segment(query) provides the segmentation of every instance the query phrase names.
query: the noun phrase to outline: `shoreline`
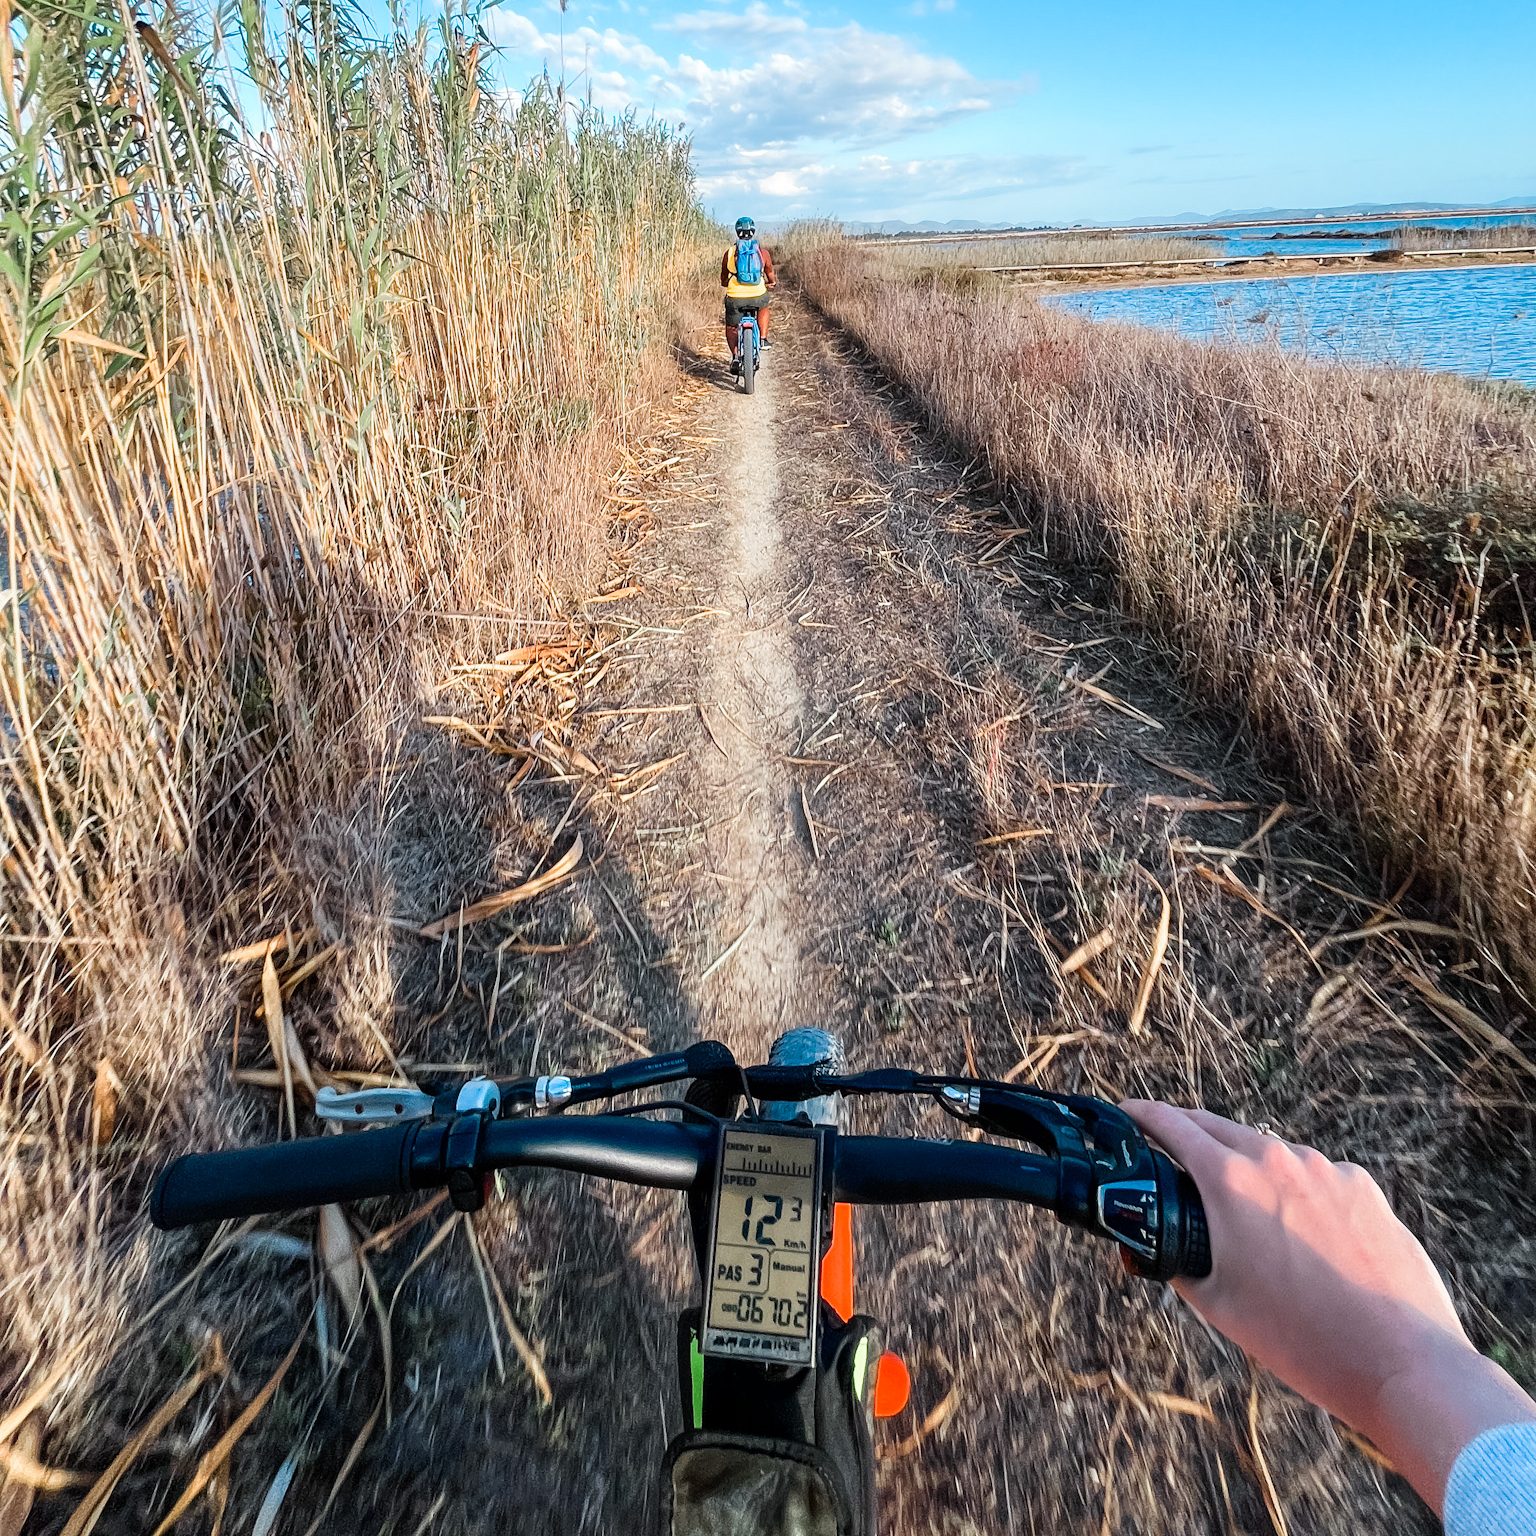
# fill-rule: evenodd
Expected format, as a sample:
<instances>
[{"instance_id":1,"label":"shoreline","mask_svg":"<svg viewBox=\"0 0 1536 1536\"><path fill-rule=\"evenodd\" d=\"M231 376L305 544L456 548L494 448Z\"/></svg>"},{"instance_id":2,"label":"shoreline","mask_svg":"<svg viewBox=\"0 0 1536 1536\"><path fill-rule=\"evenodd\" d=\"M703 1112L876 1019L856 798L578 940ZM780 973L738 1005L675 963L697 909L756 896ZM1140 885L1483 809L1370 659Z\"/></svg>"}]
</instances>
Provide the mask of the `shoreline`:
<instances>
[{"instance_id":1,"label":"shoreline","mask_svg":"<svg viewBox=\"0 0 1536 1536\"><path fill-rule=\"evenodd\" d=\"M1061 226L884 235L862 235L857 240L873 245L965 243L1024 238L1046 238L1063 235L1081 236L1195 233L1247 229L1279 229L1302 228L1319 231L1355 225L1395 223L1417 219L1509 219L1536 213L1536 207L1508 208L1467 207L1444 210L1408 208L1387 213L1282 218L1115 226Z\"/></svg>"},{"instance_id":2,"label":"shoreline","mask_svg":"<svg viewBox=\"0 0 1536 1536\"><path fill-rule=\"evenodd\" d=\"M1386 260L1361 253L1310 257L1283 255L1233 259L1216 268L1199 261L1164 263L1155 274L1131 265L1105 268L1019 269L1012 273L1000 270L993 273L1013 285L1037 293L1074 291L1084 289L1184 286L1194 283L1222 283L1312 276L1340 277L1392 272L1441 272L1511 268L1536 264L1536 252L1517 255L1507 252L1490 252L1486 259L1479 259L1471 252L1446 253L1437 259L1436 253L1403 253Z\"/></svg>"}]
</instances>

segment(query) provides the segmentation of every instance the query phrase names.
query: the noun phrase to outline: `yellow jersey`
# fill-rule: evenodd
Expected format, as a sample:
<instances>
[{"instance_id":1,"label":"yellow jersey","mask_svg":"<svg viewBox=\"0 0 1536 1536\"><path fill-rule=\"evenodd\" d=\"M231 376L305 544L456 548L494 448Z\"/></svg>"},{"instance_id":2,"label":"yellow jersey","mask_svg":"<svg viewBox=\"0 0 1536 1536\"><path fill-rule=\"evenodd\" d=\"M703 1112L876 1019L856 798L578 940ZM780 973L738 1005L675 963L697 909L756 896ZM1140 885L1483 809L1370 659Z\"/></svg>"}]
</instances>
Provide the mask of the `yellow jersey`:
<instances>
[{"instance_id":1,"label":"yellow jersey","mask_svg":"<svg viewBox=\"0 0 1536 1536\"><path fill-rule=\"evenodd\" d=\"M764 278L754 284L742 282L736 275L736 247L733 243L726 251L722 266L722 279L725 285L725 297L732 299L758 298L766 296L768 289L766 279L772 272L771 259L763 246L758 247L762 257Z\"/></svg>"}]
</instances>

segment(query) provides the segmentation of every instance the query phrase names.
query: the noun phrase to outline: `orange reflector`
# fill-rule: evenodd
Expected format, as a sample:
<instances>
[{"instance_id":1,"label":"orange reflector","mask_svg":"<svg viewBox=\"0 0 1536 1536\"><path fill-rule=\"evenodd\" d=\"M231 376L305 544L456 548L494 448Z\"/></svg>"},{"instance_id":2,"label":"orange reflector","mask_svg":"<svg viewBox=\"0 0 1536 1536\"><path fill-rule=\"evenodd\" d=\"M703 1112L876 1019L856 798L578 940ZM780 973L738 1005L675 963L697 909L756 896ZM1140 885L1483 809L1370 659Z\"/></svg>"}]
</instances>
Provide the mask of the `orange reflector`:
<instances>
[{"instance_id":1,"label":"orange reflector","mask_svg":"<svg viewBox=\"0 0 1536 1536\"><path fill-rule=\"evenodd\" d=\"M832 1240L822 1260L820 1286L822 1298L843 1322L850 1320L854 1311L854 1293L852 1207L844 1202L834 1204Z\"/></svg>"},{"instance_id":2,"label":"orange reflector","mask_svg":"<svg viewBox=\"0 0 1536 1536\"><path fill-rule=\"evenodd\" d=\"M880 1356L877 1364L873 1398L873 1415L879 1419L891 1418L902 1412L908 1404L911 1390L910 1374L903 1360L894 1353L887 1351Z\"/></svg>"}]
</instances>

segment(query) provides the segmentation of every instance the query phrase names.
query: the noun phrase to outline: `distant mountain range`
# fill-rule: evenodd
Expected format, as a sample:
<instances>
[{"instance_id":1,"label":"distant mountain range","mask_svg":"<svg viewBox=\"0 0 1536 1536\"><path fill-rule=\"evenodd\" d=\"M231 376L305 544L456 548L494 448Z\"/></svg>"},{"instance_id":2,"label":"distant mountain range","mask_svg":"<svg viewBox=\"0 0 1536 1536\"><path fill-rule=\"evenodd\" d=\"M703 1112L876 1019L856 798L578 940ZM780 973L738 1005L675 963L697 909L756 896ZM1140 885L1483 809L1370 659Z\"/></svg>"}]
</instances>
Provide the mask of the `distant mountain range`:
<instances>
[{"instance_id":1,"label":"distant mountain range","mask_svg":"<svg viewBox=\"0 0 1536 1536\"><path fill-rule=\"evenodd\" d=\"M929 219L920 221L887 220L873 223L853 221L846 221L843 226L847 234L864 235L967 233L979 231L1000 231L1019 227L1007 222L979 223L972 220L956 219L943 222Z\"/></svg>"},{"instance_id":2,"label":"distant mountain range","mask_svg":"<svg viewBox=\"0 0 1536 1536\"><path fill-rule=\"evenodd\" d=\"M1216 213L1184 212L1112 221L1090 227L1103 228L1206 223L1218 225L1253 220L1301 221L1322 218L1432 214L1460 211L1472 205L1461 203L1430 202L1400 202L1392 203L1361 203L1318 208L1275 208L1227 209ZM848 222L843 226L848 233L861 235L934 234L1021 230L1090 226L1080 220L1075 226L1043 225L1027 226L1005 221L986 222L958 219L942 221L930 220L915 221L889 220L874 222ZM1536 207L1536 194L1476 206L1491 212Z\"/></svg>"}]
</instances>

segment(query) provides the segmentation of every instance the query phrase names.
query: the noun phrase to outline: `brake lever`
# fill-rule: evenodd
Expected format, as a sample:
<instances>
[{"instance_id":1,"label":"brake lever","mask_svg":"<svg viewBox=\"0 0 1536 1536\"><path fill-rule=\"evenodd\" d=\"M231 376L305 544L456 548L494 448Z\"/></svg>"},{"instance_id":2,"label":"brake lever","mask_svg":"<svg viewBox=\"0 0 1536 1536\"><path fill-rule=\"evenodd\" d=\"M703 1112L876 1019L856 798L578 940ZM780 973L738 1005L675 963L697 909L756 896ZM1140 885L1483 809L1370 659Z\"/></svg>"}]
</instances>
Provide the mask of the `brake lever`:
<instances>
[{"instance_id":1,"label":"brake lever","mask_svg":"<svg viewBox=\"0 0 1536 1536\"><path fill-rule=\"evenodd\" d=\"M484 1076L474 1076L454 1090L436 1096L412 1087L382 1087L343 1092L327 1084L316 1091L316 1116L323 1121L354 1126L373 1126L411 1120L446 1119L458 1114L481 1113L496 1119L502 1112L503 1098L517 1092L519 1084L500 1084Z\"/></svg>"},{"instance_id":2,"label":"brake lever","mask_svg":"<svg viewBox=\"0 0 1536 1536\"><path fill-rule=\"evenodd\" d=\"M434 1115L436 1101L433 1096L415 1088L379 1087L346 1092L327 1085L316 1090L315 1113L323 1121L348 1125L371 1126L405 1120L429 1119Z\"/></svg>"}]
</instances>

